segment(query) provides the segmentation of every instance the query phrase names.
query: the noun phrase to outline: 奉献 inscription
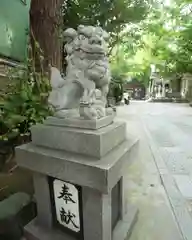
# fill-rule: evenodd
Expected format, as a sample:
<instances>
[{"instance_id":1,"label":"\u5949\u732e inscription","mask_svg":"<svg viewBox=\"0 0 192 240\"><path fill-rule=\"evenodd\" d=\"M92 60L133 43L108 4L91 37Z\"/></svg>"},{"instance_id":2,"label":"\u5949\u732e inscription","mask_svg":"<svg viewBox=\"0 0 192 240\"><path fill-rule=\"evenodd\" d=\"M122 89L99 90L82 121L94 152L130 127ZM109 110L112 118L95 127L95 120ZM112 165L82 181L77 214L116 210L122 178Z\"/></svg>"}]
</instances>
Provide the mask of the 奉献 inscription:
<instances>
[{"instance_id":1,"label":"\u5949\u732e inscription","mask_svg":"<svg viewBox=\"0 0 192 240\"><path fill-rule=\"evenodd\" d=\"M81 228L80 223L79 202L79 192L77 188L77 187L72 184L56 179L54 180L53 181L53 189L55 205L56 218L57 222L66 228L71 230L72 231L77 233L80 232Z\"/></svg>"}]
</instances>

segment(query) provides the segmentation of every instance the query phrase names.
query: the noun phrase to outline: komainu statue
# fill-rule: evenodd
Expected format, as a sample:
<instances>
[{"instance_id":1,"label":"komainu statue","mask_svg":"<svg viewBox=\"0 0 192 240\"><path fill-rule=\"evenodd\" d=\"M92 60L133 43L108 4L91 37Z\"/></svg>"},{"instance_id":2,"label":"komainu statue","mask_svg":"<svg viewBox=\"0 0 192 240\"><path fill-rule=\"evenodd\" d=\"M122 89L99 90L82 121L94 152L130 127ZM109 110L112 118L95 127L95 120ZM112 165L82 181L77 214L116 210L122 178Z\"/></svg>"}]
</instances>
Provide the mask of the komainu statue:
<instances>
[{"instance_id":1,"label":"komainu statue","mask_svg":"<svg viewBox=\"0 0 192 240\"><path fill-rule=\"evenodd\" d=\"M49 97L49 102L55 109L57 117L66 117L69 111L78 109L80 116L85 119L99 119L104 117L108 114L105 107L107 94L109 89L109 85L111 78L107 53L106 41L108 38L108 34L99 27L87 26L80 25L77 30L73 29L67 29L64 33L64 37L66 41L65 50L67 54L66 60L67 62L66 76L62 78L59 70L55 68L51 68L51 82L52 90Z\"/></svg>"}]
</instances>

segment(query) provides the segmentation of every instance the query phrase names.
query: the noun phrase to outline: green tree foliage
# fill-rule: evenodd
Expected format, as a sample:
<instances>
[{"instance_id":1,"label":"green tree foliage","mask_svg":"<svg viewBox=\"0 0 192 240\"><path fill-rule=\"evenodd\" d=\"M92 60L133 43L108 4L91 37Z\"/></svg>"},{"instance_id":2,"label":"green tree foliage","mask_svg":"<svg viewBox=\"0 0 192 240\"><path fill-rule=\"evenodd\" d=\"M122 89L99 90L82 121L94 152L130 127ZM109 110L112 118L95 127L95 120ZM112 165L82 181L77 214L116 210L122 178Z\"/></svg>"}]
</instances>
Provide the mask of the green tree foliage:
<instances>
[{"instance_id":1,"label":"green tree foliage","mask_svg":"<svg viewBox=\"0 0 192 240\"><path fill-rule=\"evenodd\" d=\"M43 68L43 59L40 48L38 46L39 57L41 60L41 71L36 73L35 68L35 63L33 58L28 58L24 65L15 68L11 70L8 74L10 80L10 84L7 90L3 91L0 95L0 142L12 141L13 139L17 143L24 138L28 136L30 137L30 127L35 124L43 121L46 117L52 113L51 109L47 104L47 99L50 89L50 85L48 75Z\"/></svg>"},{"instance_id":2,"label":"green tree foliage","mask_svg":"<svg viewBox=\"0 0 192 240\"><path fill-rule=\"evenodd\" d=\"M100 26L104 29L110 34L109 45L109 55L111 55L113 47L118 45L121 40L123 32L127 25L131 23L137 23L145 18L150 10L151 6L147 0L101 0L64 0L62 9L64 30L71 27L74 28L81 24L86 25L93 25ZM123 80L125 77L124 73L127 71L126 62L122 63L121 58L124 54L123 49L119 55L119 60L114 58L112 70L112 78L111 91L115 97L117 103L122 97L123 87ZM122 74L119 74L121 70Z\"/></svg>"},{"instance_id":3,"label":"green tree foliage","mask_svg":"<svg viewBox=\"0 0 192 240\"><path fill-rule=\"evenodd\" d=\"M110 59L112 75L117 77L118 75L118 78L125 79L127 76L128 70L129 72L129 67L127 63L127 53L126 53L124 45L120 44L117 44L113 51L113 53Z\"/></svg>"},{"instance_id":4,"label":"green tree foliage","mask_svg":"<svg viewBox=\"0 0 192 240\"><path fill-rule=\"evenodd\" d=\"M192 73L192 6L191 1L174 0L167 4L165 3L168 1L157 1L153 3L153 7L146 19L137 24L129 25L122 35L118 49L121 53L123 48L124 54L117 54L117 52L113 51L112 64L113 69L117 69L125 75L136 76L147 85L151 71L151 64L156 65L162 77L166 77L175 74L180 74L188 72Z\"/></svg>"},{"instance_id":5,"label":"green tree foliage","mask_svg":"<svg viewBox=\"0 0 192 240\"><path fill-rule=\"evenodd\" d=\"M180 21L178 25L179 29L178 35L176 40L177 46L177 50L175 56L175 67L177 71L178 72L183 73L188 72L192 73L192 4L187 4L186 0L185 3L181 3L179 6L180 11L181 15L177 17Z\"/></svg>"},{"instance_id":6,"label":"green tree foliage","mask_svg":"<svg viewBox=\"0 0 192 240\"><path fill-rule=\"evenodd\" d=\"M110 84L110 89L108 95L108 97L112 97L114 98L116 103L118 103L122 100L123 96L123 79L122 77L117 75L113 75L112 78L112 80Z\"/></svg>"},{"instance_id":7,"label":"green tree foliage","mask_svg":"<svg viewBox=\"0 0 192 240\"><path fill-rule=\"evenodd\" d=\"M137 22L143 20L146 16L150 8L150 6L146 0L101 0L64 0L63 5L62 14L63 12L63 24L65 29L70 27L75 28L80 24L89 25L96 25L100 26L104 29L111 34L111 38L110 45L113 46L118 42L119 38L119 33L125 28L126 24L133 22Z\"/></svg>"}]
</instances>

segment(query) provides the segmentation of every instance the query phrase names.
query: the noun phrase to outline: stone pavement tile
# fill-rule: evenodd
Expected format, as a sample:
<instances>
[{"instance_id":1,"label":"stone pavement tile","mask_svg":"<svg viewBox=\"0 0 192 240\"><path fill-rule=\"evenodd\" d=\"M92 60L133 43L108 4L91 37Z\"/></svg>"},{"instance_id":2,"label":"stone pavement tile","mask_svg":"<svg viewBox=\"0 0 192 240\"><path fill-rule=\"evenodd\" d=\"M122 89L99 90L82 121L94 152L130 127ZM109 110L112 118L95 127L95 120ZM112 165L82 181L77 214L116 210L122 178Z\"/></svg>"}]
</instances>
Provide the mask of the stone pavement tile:
<instances>
[{"instance_id":1,"label":"stone pavement tile","mask_svg":"<svg viewBox=\"0 0 192 240\"><path fill-rule=\"evenodd\" d=\"M174 122L174 119L176 118L167 118L167 116L162 115L155 118L156 117L150 117L148 116L144 118L146 126L151 133L153 137L153 138L160 147L175 147L180 145L188 140L188 136L187 136L186 132L182 131Z\"/></svg>"},{"instance_id":2,"label":"stone pavement tile","mask_svg":"<svg viewBox=\"0 0 192 240\"><path fill-rule=\"evenodd\" d=\"M186 152L185 152L179 148L181 147L177 147L173 148L158 148L161 150L159 151L167 167L171 174L177 175L178 174L187 174L189 175L192 171L192 161L190 155Z\"/></svg>"},{"instance_id":3,"label":"stone pavement tile","mask_svg":"<svg viewBox=\"0 0 192 240\"><path fill-rule=\"evenodd\" d=\"M176 223L166 196L165 192L158 175L156 174L151 174L152 171L150 169L153 165L147 163L147 159L145 157L146 163L145 167L138 159L128 170L126 180L127 184L126 188L128 199L131 203L137 205L139 209L139 214L138 221L136 225L133 230L130 240L181 240L183 239L180 234L180 232ZM152 158L148 158L148 162L153 161Z\"/></svg>"},{"instance_id":4,"label":"stone pavement tile","mask_svg":"<svg viewBox=\"0 0 192 240\"><path fill-rule=\"evenodd\" d=\"M192 219L187 207L186 201L185 200L177 188L175 184L174 180L171 175L165 174L161 176L163 184L167 193L170 202L177 221L180 229L185 240L191 240L192 238Z\"/></svg>"},{"instance_id":5,"label":"stone pavement tile","mask_svg":"<svg viewBox=\"0 0 192 240\"><path fill-rule=\"evenodd\" d=\"M130 111L131 117L129 117L129 112L126 111L128 108L124 107L125 108L118 109L118 117L127 121L127 134L132 135L138 136L140 140L139 150L139 154L132 165L125 171L127 172L125 180L126 184L125 188L126 188L127 197L129 202L135 205L139 208L139 212L138 221L134 228L131 236L129 240L183 240L174 217L170 207L170 205L163 187L161 183L161 180L150 148L149 143L141 122L138 117L138 113L135 109L129 108Z\"/></svg>"},{"instance_id":6,"label":"stone pavement tile","mask_svg":"<svg viewBox=\"0 0 192 240\"><path fill-rule=\"evenodd\" d=\"M147 137L149 148L150 146L150 150L153 157L153 159L155 163L158 170L159 174L163 174L168 173L168 171L165 163L162 157L161 156L161 155L158 148L157 148L155 143L152 137L152 136L148 130L145 123L142 121L143 128Z\"/></svg>"},{"instance_id":7,"label":"stone pavement tile","mask_svg":"<svg viewBox=\"0 0 192 240\"><path fill-rule=\"evenodd\" d=\"M172 122L182 131L188 135L188 134L192 134L192 128L191 117L185 118L181 117L183 118L179 120L181 121L175 120Z\"/></svg>"},{"instance_id":8,"label":"stone pavement tile","mask_svg":"<svg viewBox=\"0 0 192 240\"><path fill-rule=\"evenodd\" d=\"M143 201L139 203L140 206L139 211L140 209L139 217L138 221L135 227L131 236L130 240L181 240L183 239L173 219L173 217L171 211L168 206L167 206L163 200L161 200L162 202L157 207L157 201L158 200L148 196L145 201ZM156 202L155 206L151 202L153 201Z\"/></svg>"},{"instance_id":9,"label":"stone pavement tile","mask_svg":"<svg viewBox=\"0 0 192 240\"><path fill-rule=\"evenodd\" d=\"M192 166L190 157L183 147L183 141L186 140L186 135L180 129L175 126L171 125L170 119L166 121L161 119L165 126L164 128L159 127L162 125L160 124L152 119L146 123L147 127L150 136L151 142L155 141L154 148L158 149L154 154L154 158L156 162L157 166L158 166L159 155L160 155L166 165L169 172L165 173L161 173L161 179L172 207L177 222L180 230L181 230L183 238L186 240L192 240L192 220L187 203L179 190L173 175L186 174L190 174L191 170L191 166ZM165 142L166 144L166 136L168 136L168 142L170 142L170 146L168 143L167 145L157 139L159 136L163 136L163 133L165 136ZM179 183L181 191L182 190L184 194L186 190L182 184L180 179L177 178L177 182ZM171 143L174 145L171 148ZM158 133L161 131L161 134Z\"/></svg>"},{"instance_id":10,"label":"stone pavement tile","mask_svg":"<svg viewBox=\"0 0 192 240\"><path fill-rule=\"evenodd\" d=\"M152 119L148 120L144 119L144 123L151 138L151 142L156 144L155 145L159 148L159 154L163 156L161 157L163 158L168 170L172 173L175 174L191 174L192 172L192 150L190 145L192 138L190 141L189 137L178 128L174 126L170 123L168 121L167 125L164 118L161 122L167 127L161 128L163 127L159 124L159 120L155 121L157 119Z\"/></svg>"},{"instance_id":11,"label":"stone pavement tile","mask_svg":"<svg viewBox=\"0 0 192 240\"><path fill-rule=\"evenodd\" d=\"M181 193L183 197L189 200L192 200L192 180L191 176L187 175L175 175L173 176L177 185L177 186Z\"/></svg>"}]
</instances>

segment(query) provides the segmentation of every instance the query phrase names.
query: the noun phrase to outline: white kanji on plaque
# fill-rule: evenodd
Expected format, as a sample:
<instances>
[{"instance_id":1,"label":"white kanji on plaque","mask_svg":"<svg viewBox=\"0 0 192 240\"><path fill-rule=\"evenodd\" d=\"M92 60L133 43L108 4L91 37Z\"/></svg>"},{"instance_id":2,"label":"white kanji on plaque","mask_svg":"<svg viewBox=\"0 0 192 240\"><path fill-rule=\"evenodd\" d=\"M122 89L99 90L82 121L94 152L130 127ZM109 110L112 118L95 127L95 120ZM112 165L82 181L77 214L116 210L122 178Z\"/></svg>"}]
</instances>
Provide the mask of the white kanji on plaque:
<instances>
[{"instance_id":1,"label":"white kanji on plaque","mask_svg":"<svg viewBox=\"0 0 192 240\"><path fill-rule=\"evenodd\" d=\"M56 213L56 217L58 222L65 227L75 232L80 232L80 224L79 203L79 198L78 189L72 184L59 180L55 179L53 182L53 187L55 203Z\"/></svg>"}]
</instances>

